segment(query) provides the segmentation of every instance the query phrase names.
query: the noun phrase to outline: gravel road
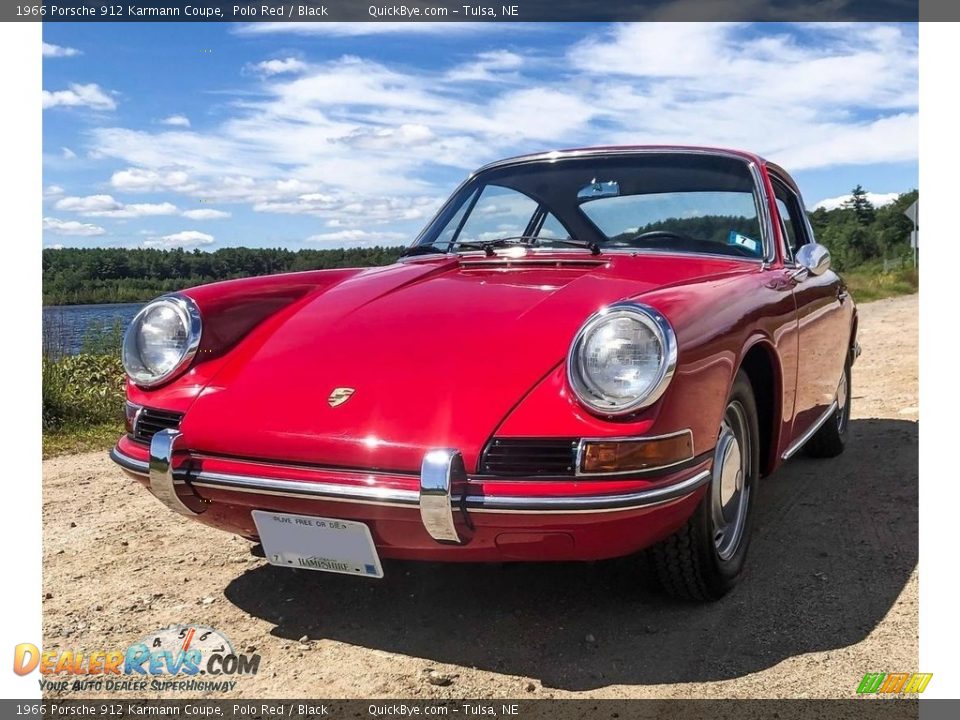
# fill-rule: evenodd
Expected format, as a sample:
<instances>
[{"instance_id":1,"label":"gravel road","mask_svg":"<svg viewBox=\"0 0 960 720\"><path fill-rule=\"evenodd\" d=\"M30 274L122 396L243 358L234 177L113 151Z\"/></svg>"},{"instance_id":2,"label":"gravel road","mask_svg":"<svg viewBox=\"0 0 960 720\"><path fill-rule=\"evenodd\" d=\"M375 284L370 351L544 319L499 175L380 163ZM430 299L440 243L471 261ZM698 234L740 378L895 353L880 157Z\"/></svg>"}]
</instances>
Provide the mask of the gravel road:
<instances>
[{"instance_id":1,"label":"gravel road","mask_svg":"<svg viewBox=\"0 0 960 720\"><path fill-rule=\"evenodd\" d=\"M861 357L854 369L853 436L845 454L836 460L794 459L762 485L747 578L731 595L712 605L678 604L632 582L620 563L493 566L387 563L383 582L273 568L248 553L248 543L170 513L100 453L59 457L43 461L44 649L123 649L153 630L173 624L195 623L218 628L240 649L262 655L259 675L239 679L231 697L582 697L852 697L864 672L918 670L918 352L917 295L861 305ZM119 696L120 692L69 692L72 697Z\"/></svg>"}]
</instances>

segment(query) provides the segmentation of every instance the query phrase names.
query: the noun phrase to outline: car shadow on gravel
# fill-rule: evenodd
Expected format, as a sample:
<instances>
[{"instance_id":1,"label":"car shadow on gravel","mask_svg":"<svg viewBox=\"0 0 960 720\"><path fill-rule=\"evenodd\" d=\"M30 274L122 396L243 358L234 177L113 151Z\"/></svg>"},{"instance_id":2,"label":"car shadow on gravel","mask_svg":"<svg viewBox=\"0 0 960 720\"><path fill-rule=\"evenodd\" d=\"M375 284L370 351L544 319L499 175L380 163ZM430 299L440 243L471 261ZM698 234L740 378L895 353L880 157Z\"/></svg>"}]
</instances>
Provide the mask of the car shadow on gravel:
<instances>
[{"instance_id":1,"label":"car shadow on gravel","mask_svg":"<svg viewBox=\"0 0 960 720\"><path fill-rule=\"evenodd\" d=\"M383 582L261 565L236 578L225 590L226 597L240 609L276 625L273 634L293 640L305 635L447 663L539 679L544 686L569 690L586 690L613 684L641 685L730 679L768 668L791 656L849 646L863 640L890 610L916 565L918 552L918 423L898 420L871 419L851 421L851 441L844 455L832 460L794 459L762 484L747 578L721 602L705 605L676 602L635 581L626 563L475 565L387 563Z\"/></svg>"}]
</instances>

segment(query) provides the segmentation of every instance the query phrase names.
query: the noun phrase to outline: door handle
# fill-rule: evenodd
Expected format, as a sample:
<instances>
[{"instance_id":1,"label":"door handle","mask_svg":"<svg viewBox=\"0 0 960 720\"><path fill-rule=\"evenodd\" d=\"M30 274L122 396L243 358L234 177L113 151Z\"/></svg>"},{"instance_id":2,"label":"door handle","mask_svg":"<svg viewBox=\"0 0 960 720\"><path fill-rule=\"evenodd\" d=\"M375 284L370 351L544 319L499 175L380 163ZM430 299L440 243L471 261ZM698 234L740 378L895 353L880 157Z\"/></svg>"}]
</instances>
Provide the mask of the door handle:
<instances>
[{"instance_id":1,"label":"door handle","mask_svg":"<svg viewBox=\"0 0 960 720\"><path fill-rule=\"evenodd\" d=\"M849 296L847 289L843 287L838 287L837 292L837 298L840 303L843 304Z\"/></svg>"}]
</instances>

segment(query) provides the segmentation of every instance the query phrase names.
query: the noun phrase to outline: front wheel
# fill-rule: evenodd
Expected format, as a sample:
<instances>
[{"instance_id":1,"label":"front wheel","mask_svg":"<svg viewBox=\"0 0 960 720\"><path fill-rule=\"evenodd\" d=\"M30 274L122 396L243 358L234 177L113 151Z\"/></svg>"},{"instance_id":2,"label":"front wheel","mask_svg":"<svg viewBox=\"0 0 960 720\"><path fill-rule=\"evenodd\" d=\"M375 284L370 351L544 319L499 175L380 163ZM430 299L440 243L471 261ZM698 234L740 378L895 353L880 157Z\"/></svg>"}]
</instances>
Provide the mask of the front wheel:
<instances>
[{"instance_id":1,"label":"front wheel","mask_svg":"<svg viewBox=\"0 0 960 720\"><path fill-rule=\"evenodd\" d=\"M740 371L737 376L725 409L718 435L709 488L693 515L679 531L648 551L654 572L662 587L670 594L684 599L703 600L716 600L731 590L741 578L749 542L752 523L752 513L759 477L759 439L758 418L753 390L747 375Z\"/></svg>"}]
</instances>

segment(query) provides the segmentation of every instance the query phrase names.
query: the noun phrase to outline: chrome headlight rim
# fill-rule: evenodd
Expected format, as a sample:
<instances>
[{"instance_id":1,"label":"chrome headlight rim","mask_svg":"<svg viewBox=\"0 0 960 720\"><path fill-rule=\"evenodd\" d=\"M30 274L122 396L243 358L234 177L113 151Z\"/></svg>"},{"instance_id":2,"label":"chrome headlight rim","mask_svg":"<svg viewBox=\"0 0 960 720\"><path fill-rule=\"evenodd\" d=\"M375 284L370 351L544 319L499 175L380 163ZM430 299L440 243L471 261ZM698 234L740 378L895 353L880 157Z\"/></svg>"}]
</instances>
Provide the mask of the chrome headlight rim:
<instances>
[{"instance_id":1,"label":"chrome headlight rim","mask_svg":"<svg viewBox=\"0 0 960 720\"><path fill-rule=\"evenodd\" d=\"M678 350L675 332L665 317L652 307L632 301L621 301L602 308L589 317L577 332L568 352L566 370L568 383L578 401L593 413L608 417L619 417L632 414L651 406L661 398L672 380L677 364ZM598 326L613 319L626 316L643 323L654 335L661 345L661 363L653 382L645 393L626 403L617 404L598 396L580 374L580 354L586 339Z\"/></svg>"},{"instance_id":2,"label":"chrome headlight rim","mask_svg":"<svg viewBox=\"0 0 960 720\"><path fill-rule=\"evenodd\" d=\"M178 294L170 294L158 298L148 303L134 316L124 336L122 351L122 364L129 379L138 387L145 389L155 388L177 377L189 367L198 351L202 333L202 321L199 309L195 302L187 296ZM143 320L149 312L162 304L174 310L184 327L188 339L179 360L171 369L159 375L147 372L139 353L137 340Z\"/></svg>"}]
</instances>

